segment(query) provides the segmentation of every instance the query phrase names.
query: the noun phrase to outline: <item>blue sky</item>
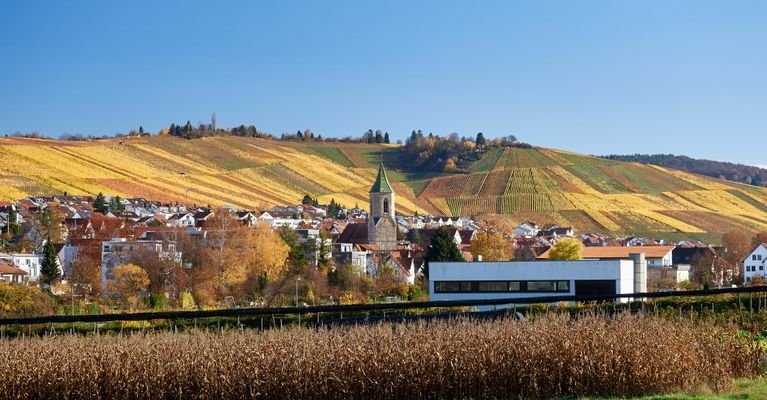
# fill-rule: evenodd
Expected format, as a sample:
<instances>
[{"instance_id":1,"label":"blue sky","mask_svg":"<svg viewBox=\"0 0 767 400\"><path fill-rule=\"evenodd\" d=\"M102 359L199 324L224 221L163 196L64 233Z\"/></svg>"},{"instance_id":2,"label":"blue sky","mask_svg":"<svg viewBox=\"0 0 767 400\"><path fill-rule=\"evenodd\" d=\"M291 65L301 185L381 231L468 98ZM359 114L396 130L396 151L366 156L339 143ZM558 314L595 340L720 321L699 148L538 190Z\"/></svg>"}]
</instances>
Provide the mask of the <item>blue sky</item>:
<instances>
[{"instance_id":1,"label":"blue sky","mask_svg":"<svg viewBox=\"0 0 767 400\"><path fill-rule=\"evenodd\" d=\"M512 134L532 144L594 154L648 152L673 153L752 164L767 164L764 138L767 133L767 7L766 1L378 1L186 1L18 1L0 3L0 133L36 131L53 136L63 132L100 135L126 132L141 125L153 132L174 122L205 121L216 111L219 126L250 124L276 134L309 128L326 136L358 135L369 128L386 130L397 140L415 129L442 134L474 135L481 130L491 137Z\"/></svg>"}]
</instances>

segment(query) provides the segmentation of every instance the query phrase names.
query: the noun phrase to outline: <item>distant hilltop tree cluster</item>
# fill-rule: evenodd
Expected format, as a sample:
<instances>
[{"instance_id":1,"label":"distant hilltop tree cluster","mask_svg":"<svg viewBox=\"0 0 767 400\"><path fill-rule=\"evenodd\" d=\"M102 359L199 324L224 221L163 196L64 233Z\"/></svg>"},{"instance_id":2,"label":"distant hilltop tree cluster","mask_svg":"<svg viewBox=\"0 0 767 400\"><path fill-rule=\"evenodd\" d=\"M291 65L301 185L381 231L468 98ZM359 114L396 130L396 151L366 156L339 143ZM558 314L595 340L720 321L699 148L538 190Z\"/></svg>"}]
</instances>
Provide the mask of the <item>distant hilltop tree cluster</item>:
<instances>
[{"instance_id":1,"label":"distant hilltop tree cluster","mask_svg":"<svg viewBox=\"0 0 767 400\"><path fill-rule=\"evenodd\" d=\"M670 154L635 154L631 155L608 155L602 157L612 160L656 165L722 179L750 184L756 186L767 186L767 169L747 165L692 158L685 156Z\"/></svg>"},{"instance_id":2,"label":"distant hilltop tree cluster","mask_svg":"<svg viewBox=\"0 0 767 400\"><path fill-rule=\"evenodd\" d=\"M404 152L413 162L413 166L422 169L435 171L454 172L461 172L464 165L480 159L482 153L488 150L504 147L533 148L530 144L519 142L514 135L491 139L487 139L483 133L479 132L475 138L467 137L461 137L455 132L445 137L430 133L426 135L420 130L414 130L405 143Z\"/></svg>"},{"instance_id":3,"label":"distant hilltop tree cluster","mask_svg":"<svg viewBox=\"0 0 767 400\"><path fill-rule=\"evenodd\" d=\"M430 170L452 172L460 171L463 164L480 158L481 152L491 148L506 147L533 148L530 144L519 142L514 135L490 139L486 138L482 132L478 133L475 138L460 137L456 132L443 137L430 132L427 136L420 130L413 130L411 136L404 142L398 139L397 144L404 144L407 155L416 160L414 166ZM294 133L283 133L278 136L258 130L254 125L241 125L230 128L218 128L216 114L213 113L209 123L200 122L193 124L189 120L184 123L173 123L157 132L157 136L170 136L191 139L218 136L235 136L299 142L312 142L386 144L392 143L389 132L378 129L368 129L359 136L329 137L317 134L310 129L298 130ZM72 141L88 141L114 138L151 136L153 134L139 125L138 129L131 129L127 134L121 133L99 136L64 133L57 139ZM4 136L43 139L55 139L35 132L16 132Z\"/></svg>"}]
</instances>

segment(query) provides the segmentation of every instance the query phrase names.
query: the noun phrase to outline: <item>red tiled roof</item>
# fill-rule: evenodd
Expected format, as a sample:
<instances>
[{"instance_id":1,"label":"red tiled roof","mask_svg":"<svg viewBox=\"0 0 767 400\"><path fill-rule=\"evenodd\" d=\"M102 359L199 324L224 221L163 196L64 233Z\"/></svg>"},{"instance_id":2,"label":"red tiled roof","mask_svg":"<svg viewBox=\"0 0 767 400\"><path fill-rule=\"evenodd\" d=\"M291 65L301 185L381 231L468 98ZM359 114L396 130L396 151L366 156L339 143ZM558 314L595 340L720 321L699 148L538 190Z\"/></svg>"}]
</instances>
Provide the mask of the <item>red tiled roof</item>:
<instances>
[{"instance_id":1,"label":"red tiled roof","mask_svg":"<svg viewBox=\"0 0 767 400\"><path fill-rule=\"evenodd\" d=\"M364 244L368 243L368 237L367 224L357 223L351 223L347 224L343 231L339 236L339 237L336 241L337 243L341 243Z\"/></svg>"}]
</instances>

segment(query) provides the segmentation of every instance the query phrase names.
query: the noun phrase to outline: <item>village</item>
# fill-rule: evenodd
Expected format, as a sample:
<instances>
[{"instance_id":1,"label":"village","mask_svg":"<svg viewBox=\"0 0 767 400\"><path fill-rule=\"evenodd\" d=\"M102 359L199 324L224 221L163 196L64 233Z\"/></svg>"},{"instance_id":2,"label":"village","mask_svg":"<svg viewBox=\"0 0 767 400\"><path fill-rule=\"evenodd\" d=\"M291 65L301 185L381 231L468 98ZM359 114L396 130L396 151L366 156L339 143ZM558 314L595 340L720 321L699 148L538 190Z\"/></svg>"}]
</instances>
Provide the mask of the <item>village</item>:
<instances>
[{"instance_id":1,"label":"village","mask_svg":"<svg viewBox=\"0 0 767 400\"><path fill-rule=\"evenodd\" d=\"M179 204L164 204L146 199L103 196L39 196L0 204L0 228L3 232L0 256L0 276L7 282L48 287L56 293L86 298L132 298L131 306L138 307L150 296L167 298L160 303L181 305L181 298L211 306L241 306L346 302L393 301L423 299L426 291L439 300L437 285L425 276L428 252L439 232L448 236L460 253L461 268L472 271L472 263L544 262L549 260L553 249L563 240L579 242L583 249L577 259L598 261L631 259L631 254L642 253L646 260L646 282L639 287L652 290L670 290L760 283L764 275L765 246L760 244L744 256L745 264L728 261L726 248L693 240L671 243L650 238L631 237L613 238L597 233L577 233L571 228L527 222L504 229L487 221L463 217L420 215L405 216L397 213L395 196L382 163L370 193L370 211L335 204L319 204L307 194L300 204L273 207L265 210L240 210L229 207L214 208ZM137 265L147 271L148 281L128 288L116 284L116 270L126 264ZM228 270L247 258L244 253L262 246L260 258L241 265L240 278L228 278ZM237 242L247 232L263 231L263 237L273 241ZM256 266L275 254L283 259L273 260L271 269ZM57 272L44 271L53 253ZM250 272L264 275L253 283ZM566 272L554 278L569 279ZM471 281L485 280L477 274ZM544 264L530 264L528 270ZM512 274L507 281L519 280Z\"/></svg>"}]
</instances>

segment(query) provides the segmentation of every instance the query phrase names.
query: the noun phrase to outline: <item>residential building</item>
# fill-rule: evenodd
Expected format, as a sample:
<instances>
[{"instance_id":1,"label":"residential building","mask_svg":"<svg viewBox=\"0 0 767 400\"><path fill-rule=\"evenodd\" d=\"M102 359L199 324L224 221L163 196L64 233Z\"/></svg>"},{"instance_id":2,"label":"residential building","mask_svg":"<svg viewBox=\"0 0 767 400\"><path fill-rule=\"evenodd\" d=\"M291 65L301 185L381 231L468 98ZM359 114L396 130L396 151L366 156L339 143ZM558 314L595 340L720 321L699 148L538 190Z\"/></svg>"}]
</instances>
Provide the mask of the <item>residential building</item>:
<instances>
[{"instance_id":1,"label":"residential building","mask_svg":"<svg viewBox=\"0 0 767 400\"><path fill-rule=\"evenodd\" d=\"M746 283L758 277L764 280L766 275L765 268L765 264L767 261L767 244L763 243L759 243L743 260L744 270L744 279Z\"/></svg>"}]
</instances>

